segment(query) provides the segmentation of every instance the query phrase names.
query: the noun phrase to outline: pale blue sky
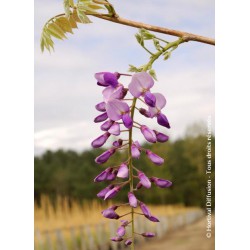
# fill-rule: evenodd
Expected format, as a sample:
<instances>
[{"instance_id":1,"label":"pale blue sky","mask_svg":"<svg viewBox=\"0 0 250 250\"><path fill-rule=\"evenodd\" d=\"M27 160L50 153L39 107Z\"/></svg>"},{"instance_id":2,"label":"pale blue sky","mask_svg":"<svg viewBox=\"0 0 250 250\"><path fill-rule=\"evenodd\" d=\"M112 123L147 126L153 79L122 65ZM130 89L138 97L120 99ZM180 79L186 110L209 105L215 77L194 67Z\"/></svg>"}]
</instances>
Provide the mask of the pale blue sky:
<instances>
[{"instance_id":1,"label":"pale blue sky","mask_svg":"<svg viewBox=\"0 0 250 250\"><path fill-rule=\"evenodd\" d=\"M62 12L63 8L62 0L35 0L35 153L38 154L47 149L55 150L59 148L72 149L79 151L89 148L91 142L99 133L99 126L93 123L93 119L97 114L94 105L101 100L101 89L97 85L93 76L95 72L104 71L111 71L127 72L128 64L139 65L147 62L148 55L137 43L134 37L137 29L108 22L91 17L93 24L81 25L74 35L68 35L68 40L55 42L55 52L41 54L39 47L39 40L43 24L51 17ZM165 94L168 102L164 111L169 118L172 127L168 134L174 139L183 135L188 125L198 121L206 121L208 115L214 115L214 46L193 42L182 44L174 53L168 61L159 60L154 66L159 80L155 85L154 92L161 92ZM118 1L114 0L113 3L120 16L130 19L204 35L214 37L214 1L208 0L177 0L173 1L167 0L136 0ZM160 37L171 40L176 38L159 34ZM154 121L149 121L152 126L156 126Z\"/></svg>"}]
</instances>

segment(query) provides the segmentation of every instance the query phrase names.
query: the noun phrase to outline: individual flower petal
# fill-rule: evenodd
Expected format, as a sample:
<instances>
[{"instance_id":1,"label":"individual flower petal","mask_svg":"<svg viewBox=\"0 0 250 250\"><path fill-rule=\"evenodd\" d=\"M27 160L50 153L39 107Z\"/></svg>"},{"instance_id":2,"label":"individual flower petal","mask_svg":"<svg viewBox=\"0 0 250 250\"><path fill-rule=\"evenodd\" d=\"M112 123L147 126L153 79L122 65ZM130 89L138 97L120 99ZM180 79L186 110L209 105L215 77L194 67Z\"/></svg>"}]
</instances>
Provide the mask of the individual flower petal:
<instances>
[{"instance_id":1,"label":"individual flower petal","mask_svg":"<svg viewBox=\"0 0 250 250\"><path fill-rule=\"evenodd\" d=\"M96 117L95 116L94 122L97 123L104 121L108 118L108 115L106 111L105 113L103 113L100 115Z\"/></svg>"},{"instance_id":2,"label":"individual flower petal","mask_svg":"<svg viewBox=\"0 0 250 250\"><path fill-rule=\"evenodd\" d=\"M146 232L141 234L142 236L147 238L151 238L155 236L155 233L150 232Z\"/></svg>"},{"instance_id":3,"label":"individual flower petal","mask_svg":"<svg viewBox=\"0 0 250 250\"><path fill-rule=\"evenodd\" d=\"M113 240L111 241L118 242L123 241L123 238L121 237L114 237L110 239Z\"/></svg>"},{"instance_id":4,"label":"individual flower petal","mask_svg":"<svg viewBox=\"0 0 250 250\"><path fill-rule=\"evenodd\" d=\"M108 131L109 133L116 136L120 135L120 125L118 123L114 122L114 123L110 128Z\"/></svg>"},{"instance_id":5,"label":"individual flower petal","mask_svg":"<svg viewBox=\"0 0 250 250\"><path fill-rule=\"evenodd\" d=\"M167 128L170 129L170 125L168 120L166 116L164 114L160 113L158 114L157 115L157 120L158 124Z\"/></svg>"},{"instance_id":6,"label":"individual flower petal","mask_svg":"<svg viewBox=\"0 0 250 250\"><path fill-rule=\"evenodd\" d=\"M140 114L141 114L146 117L149 118L151 117L151 113L145 109L144 108L140 108L139 110Z\"/></svg>"},{"instance_id":7,"label":"individual flower petal","mask_svg":"<svg viewBox=\"0 0 250 250\"><path fill-rule=\"evenodd\" d=\"M122 178L127 178L129 173L129 172L128 168L126 164L122 163L119 168L118 170L117 177Z\"/></svg>"},{"instance_id":8,"label":"individual flower petal","mask_svg":"<svg viewBox=\"0 0 250 250\"><path fill-rule=\"evenodd\" d=\"M111 86L115 88L118 84L117 77L115 74L109 72L105 72L103 77L105 82L106 83Z\"/></svg>"},{"instance_id":9,"label":"individual flower petal","mask_svg":"<svg viewBox=\"0 0 250 250\"><path fill-rule=\"evenodd\" d=\"M115 170L114 171L110 171L108 174L106 179L109 181L112 181L116 179L117 173L119 171Z\"/></svg>"},{"instance_id":10,"label":"individual flower petal","mask_svg":"<svg viewBox=\"0 0 250 250\"><path fill-rule=\"evenodd\" d=\"M169 136L159 132L155 131L157 130L152 130L155 132L156 136L158 142L163 142L161 143L168 141L169 140Z\"/></svg>"},{"instance_id":11,"label":"individual flower petal","mask_svg":"<svg viewBox=\"0 0 250 250\"><path fill-rule=\"evenodd\" d=\"M125 241L125 245L128 246L132 244L132 240L130 239L129 239Z\"/></svg>"},{"instance_id":12,"label":"individual flower petal","mask_svg":"<svg viewBox=\"0 0 250 250\"><path fill-rule=\"evenodd\" d=\"M117 230L116 234L118 235L116 236L123 237L125 235L126 231L124 226L120 226Z\"/></svg>"},{"instance_id":13,"label":"individual flower petal","mask_svg":"<svg viewBox=\"0 0 250 250\"><path fill-rule=\"evenodd\" d=\"M172 184L172 182L168 180L162 179L155 177L151 177L150 180L156 184L154 185L156 185L161 188L167 188L171 186Z\"/></svg>"},{"instance_id":14,"label":"individual flower petal","mask_svg":"<svg viewBox=\"0 0 250 250\"><path fill-rule=\"evenodd\" d=\"M140 129L143 135L146 140L152 143L155 143L157 141L156 136L153 130L152 130L147 127L148 126L142 125Z\"/></svg>"},{"instance_id":15,"label":"individual flower petal","mask_svg":"<svg viewBox=\"0 0 250 250\"><path fill-rule=\"evenodd\" d=\"M147 176L142 172L140 170L138 173L138 176L142 185L146 188L150 188L151 187L151 183Z\"/></svg>"},{"instance_id":16,"label":"individual flower petal","mask_svg":"<svg viewBox=\"0 0 250 250\"><path fill-rule=\"evenodd\" d=\"M139 149L135 144L134 142L131 146L131 153L133 158L135 158L139 159L140 155L140 150Z\"/></svg>"},{"instance_id":17,"label":"individual flower petal","mask_svg":"<svg viewBox=\"0 0 250 250\"><path fill-rule=\"evenodd\" d=\"M127 113L122 115L122 120L125 127L129 129L133 126L133 121L129 114Z\"/></svg>"},{"instance_id":18,"label":"individual flower petal","mask_svg":"<svg viewBox=\"0 0 250 250\"><path fill-rule=\"evenodd\" d=\"M112 145L115 147L120 147L122 145L123 141L122 139L118 139L117 141L114 141Z\"/></svg>"},{"instance_id":19,"label":"individual flower petal","mask_svg":"<svg viewBox=\"0 0 250 250\"><path fill-rule=\"evenodd\" d=\"M145 215L146 218L153 222L160 222L158 218L154 216L150 215L152 216L147 216Z\"/></svg>"},{"instance_id":20,"label":"individual flower petal","mask_svg":"<svg viewBox=\"0 0 250 250\"><path fill-rule=\"evenodd\" d=\"M110 219L119 219L120 217L114 210L113 208L109 208L105 210L104 210L101 212L104 217Z\"/></svg>"},{"instance_id":21,"label":"individual flower petal","mask_svg":"<svg viewBox=\"0 0 250 250\"><path fill-rule=\"evenodd\" d=\"M158 165L162 165L164 163L164 159L159 156L151 151L150 150L146 150L146 154L148 157L154 164Z\"/></svg>"},{"instance_id":22,"label":"individual flower petal","mask_svg":"<svg viewBox=\"0 0 250 250\"><path fill-rule=\"evenodd\" d=\"M145 92L149 90L154 84L154 80L153 79L148 73L144 72L138 72L140 73L135 73L132 77L131 82L128 87L130 92L133 96L138 98L139 97Z\"/></svg>"},{"instance_id":23,"label":"individual flower petal","mask_svg":"<svg viewBox=\"0 0 250 250\"><path fill-rule=\"evenodd\" d=\"M148 106L153 107L155 107L156 103L156 97L149 91L147 91L144 95L144 100Z\"/></svg>"},{"instance_id":24,"label":"individual flower petal","mask_svg":"<svg viewBox=\"0 0 250 250\"><path fill-rule=\"evenodd\" d=\"M156 107L149 107L149 110L148 110L151 115L151 117L157 116L155 115L158 114L161 110L162 109L164 108L166 104L166 100L164 96L160 93L153 93L156 99L155 106Z\"/></svg>"},{"instance_id":25,"label":"individual flower petal","mask_svg":"<svg viewBox=\"0 0 250 250\"><path fill-rule=\"evenodd\" d=\"M107 192L104 198L104 200L114 198L112 197L116 196L119 191L120 191L121 187L119 186L114 187L112 190L111 190Z\"/></svg>"},{"instance_id":26,"label":"individual flower petal","mask_svg":"<svg viewBox=\"0 0 250 250\"><path fill-rule=\"evenodd\" d=\"M96 110L100 111L101 112L105 112L106 110L106 106L105 108L106 104L105 102L100 102L102 103L99 103L95 106Z\"/></svg>"},{"instance_id":27,"label":"individual flower petal","mask_svg":"<svg viewBox=\"0 0 250 250\"><path fill-rule=\"evenodd\" d=\"M129 108L128 104L122 101L116 99L112 99L108 101L106 105L107 114L110 119L114 121L116 121L122 118L122 115L129 112Z\"/></svg>"},{"instance_id":28,"label":"individual flower petal","mask_svg":"<svg viewBox=\"0 0 250 250\"><path fill-rule=\"evenodd\" d=\"M111 126L113 125L114 121L110 120L108 120L104 122L101 126L101 130L106 131L108 131Z\"/></svg>"},{"instance_id":29,"label":"individual flower petal","mask_svg":"<svg viewBox=\"0 0 250 250\"><path fill-rule=\"evenodd\" d=\"M98 148L104 145L108 138L109 138L110 134L110 132L109 134L108 132L100 136L93 141L92 142L91 144L93 148Z\"/></svg>"},{"instance_id":30,"label":"individual flower petal","mask_svg":"<svg viewBox=\"0 0 250 250\"><path fill-rule=\"evenodd\" d=\"M100 199L104 199L106 194L108 193L106 192L108 192L114 188L114 185L110 185L100 191L97 195L97 197L102 198Z\"/></svg>"},{"instance_id":31,"label":"individual flower petal","mask_svg":"<svg viewBox=\"0 0 250 250\"><path fill-rule=\"evenodd\" d=\"M115 153L115 149L110 149L106 151L100 155L95 159L95 162L99 164L106 163L104 162L108 161L109 158Z\"/></svg>"},{"instance_id":32,"label":"individual flower petal","mask_svg":"<svg viewBox=\"0 0 250 250\"><path fill-rule=\"evenodd\" d=\"M150 217L151 217L151 213L147 206L142 202L139 203L141 210L145 216Z\"/></svg>"},{"instance_id":33,"label":"individual flower petal","mask_svg":"<svg viewBox=\"0 0 250 250\"><path fill-rule=\"evenodd\" d=\"M110 167L106 169L99 174L99 175L95 177L94 182L100 182L106 180L109 173L112 172L112 167L111 169Z\"/></svg>"},{"instance_id":34,"label":"individual flower petal","mask_svg":"<svg viewBox=\"0 0 250 250\"><path fill-rule=\"evenodd\" d=\"M128 197L130 206L136 208L137 206L137 200L135 196L132 192L128 192Z\"/></svg>"},{"instance_id":35,"label":"individual flower petal","mask_svg":"<svg viewBox=\"0 0 250 250\"><path fill-rule=\"evenodd\" d=\"M111 87L112 86L106 87L102 92L104 101L106 104L109 100L116 99L122 99L124 95L124 91L127 92L124 89L123 85L120 85L115 88Z\"/></svg>"}]
</instances>

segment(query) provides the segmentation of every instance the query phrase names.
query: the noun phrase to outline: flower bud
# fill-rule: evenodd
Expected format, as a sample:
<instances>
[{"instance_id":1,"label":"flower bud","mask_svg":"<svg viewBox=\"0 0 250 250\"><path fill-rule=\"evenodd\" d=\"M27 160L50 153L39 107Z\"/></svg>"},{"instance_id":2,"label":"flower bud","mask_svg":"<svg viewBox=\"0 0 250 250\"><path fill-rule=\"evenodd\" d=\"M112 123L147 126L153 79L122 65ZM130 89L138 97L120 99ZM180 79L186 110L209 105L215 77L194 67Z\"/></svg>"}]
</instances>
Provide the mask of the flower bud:
<instances>
[{"instance_id":1,"label":"flower bud","mask_svg":"<svg viewBox=\"0 0 250 250\"><path fill-rule=\"evenodd\" d=\"M134 142L131 146L131 153L133 158L135 158L139 159L140 155L140 151L138 147L137 147L135 143Z\"/></svg>"},{"instance_id":2,"label":"flower bud","mask_svg":"<svg viewBox=\"0 0 250 250\"><path fill-rule=\"evenodd\" d=\"M141 234L142 236L147 238L151 238L155 236L155 233L150 232L146 232Z\"/></svg>"},{"instance_id":3,"label":"flower bud","mask_svg":"<svg viewBox=\"0 0 250 250\"><path fill-rule=\"evenodd\" d=\"M146 188L150 188L151 187L151 183L147 176L142 172L140 170L138 173L138 176L142 185Z\"/></svg>"},{"instance_id":4,"label":"flower bud","mask_svg":"<svg viewBox=\"0 0 250 250\"><path fill-rule=\"evenodd\" d=\"M110 239L115 242L119 242L123 240L123 238L121 237L114 237Z\"/></svg>"},{"instance_id":5,"label":"flower bud","mask_svg":"<svg viewBox=\"0 0 250 250\"><path fill-rule=\"evenodd\" d=\"M122 115L122 120L125 127L129 129L133 126L133 122L132 119L128 113Z\"/></svg>"},{"instance_id":6,"label":"flower bud","mask_svg":"<svg viewBox=\"0 0 250 250\"><path fill-rule=\"evenodd\" d=\"M105 112L106 111L106 107L104 106L106 106L105 102L101 102L101 103L96 104L95 108L97 108L95 109L101 112Z\"/></svg>"},{"instance_id":7,"label":"flower bud","mask_svg":"<svg viewBox=\"0 0 250 250\"><path fill-rule=\"evenodd\" d=\"M170 125L168 120L166 116L164 114L160 113L158 113L157 116L157 120L158 124L167 128L170 129Z\"/></svg>"},{"instance_id":8,"label":"flower bud","mask_svg":"<svg viewBox=\"0 0 250 250\"><path fill-rule=\"evenodd\" d=\"M118 123L114 122L112 126L109 128L108 132L113 135L117 136L120 135L120 125Z\"/></svg>"},{"instance_id":9,"label":"flower bud","mask_svg":"<svg viewBox=\"0 0 250 250\"><path fill-rule=\"evenodd\" d=\"M130 239L129 239L125 241L125 245L128 246L132 244L132 240Z\"/></svg>"},{"instance_id":10,"label":"flower bud","mask_svg":"<svg viewBox=\"0 0 250 250\"><path fill-rule=\"evenodd\" d=\"M97 195L97 197L102 198L100 199L104 199L106 194L115 187L113 186L115 185L110 185L100 191Z\"/></svg>"},{"instance_id":11,"label":"flower bud","mask_svg":"<svg viewBox=\"0 0 250 250\"><path fill-rule=\"evenodd\" d=\"M111 133L107 132L97 138L93 141L92 142L91 144L93 148L98 148L102 146L103 146L110 136L110 134Z\"/></svg>"},{"instance_id":12,"label":"flower bud","mask_svg":"<svg viewBox=\"0 0 250 250\"><path fill-rule=\"evenodd\" d=\"M154 132L152 131L154 130L149 129L147 126L143 125L142 125L140 129L144 137L148 142L155 143L157 139L156 140L156 136Z\"/></svg>"},{"instance_id":13,"label":"flower bud","mask_svg":"<svg viewBox=\"0 0 250 250\"><path fill-rule=\"evenodd\" d=\"M108 131L113 124L115 122L111 120L108 120L104 122L101 126L101 130L106 131Z\"/></svg>"},{"instance_id":14,"label":"flower bud","mask_svg":"<svg viewBox=\"0 0 250 250\"><path fill-rule=\"evenodd\" d=\"M106 179L109 181L112 181L116 179L117 173L119 171L115 170L110 172L109 172Z\"/></svg>"},{"instance_id":15,"label":"flower bud","mask_svg":"<svg viewBox=\"0 0 250 250\"><path fill-rule=\"evenodd\" d=\"M139 203L141 210L145 216L150 217L151 217L151 215L150 211L146 205L142 202Z\"/></svg>"},{"instance_id":16,"label":"flower bud","mask_svg":"<svg viewBox=\"0 0 250 250\"><path fill-rule=\"evenodd\" d=\"M109 158L115 153L115 149L110 149L106 151L99 156L95 159L95 162L99 164L106 163L104 162L108 161Z\"/></svg>"},{"instance_id":17,"label":"flower bud","mask_svg":"<svg viewBox=\"0 0 250 250\"><path fill-rule=\"evenodd\" d=\"M132 192L128 192L128 197L130 206L136 208L137 206L137 200L135 196Z\"/></svg>"},{"instance_id":18,"label":"flower bud","mask_svg":"<svg viewBox=\"0 0 250 250\"><path fill-rule=\"evenodd\" d=\"M126 231L124 226L120 226L117 230L116 234L118 235L116 236L123 237L125 235Z\"/></svg>"},{"instance_id":19,"label":"flower bud","mask_svg":"<svg viewBox=\"0 0 250 250\"><path fill-rule=\"evenodd\" d=\"M120 191L121 187L119 186L117 186L115 187L106 193L106 194L104 198L104 200L114 198L112 197L116 196L119 191Z\"/></svg>"},{"instance_id":20,"label":"flower bud","mask_svg":"<svg viewBox=\"0 0 250 250\"><path fill-rule=\"evenodd\" d=\"M94 182L100 182L106 180L109 173L112 172L112 168L108 167L110 168L108 168L102 172L97 176L95 177Z\"/></svg>"},{"instance_id":21,"label":"flower bud","mask_svg":"<svg viewBox=\"0 0 250 250\"><path fill-rule=\"evenodd\" d=\"M118 170L117 177L122 178L127 178L129 173L129 172L128 168L126 164L122 163L119 168Z\"/></svg>"},{"instance_id":22,"label":"flower bud","mask_svg":"<svg viewBox=\"0 0 250 250\"><path fill-rule=\"evenodd\" d=\"M147 105L151 107L155 107L156 101L156 97L149 91L147 91L144 95L144 99Z\"/></svg>"},{"instance_id":23,"label":"flower bud","mask_svg":"<svg viewBox=\"0 0 250 250\"><path fill-rule=\"evenodd\" d=\"M123 141L122 139L118 139L117 141L114 141L112 145L115 147L120 147L122 145Z\"/></svg>"},{"instance_id":24,"label":"flower bud","mask_svg":"<svg viewBox=\"0 0 250 250\"><path fill-rule=\"evenodd\" d=\"M140 114L141 114L146 117L148 118L152 117L151 116L150 112L143 108L140 108L139 110Z\"/></svg>"},{"instance_id":25,"label":"flower bud","mask_svg":"<svg viewBox=\"0 0 250 250\"><path fill-rule=\"evenodd\" d=\"M145 215L146 218L153 222L160 222L158 218L154 216L150 215L152 216L147 216Z\"/></svg>"},{"instance_id":26,"label":"flower bud","mask_svg":"<svg viewBox=\"0 0 250 250\"><path fill-rule=\"evenodd\" d=\"M172 182L168 180L162 179L155 177L151 177L150 180L156 184L154 185L156 185L161 188L167 188L171 186L172 184Z\"/></svg>"},{"instance_id":27,"label":"flower bud","mask_svg":"<svg viewBox=\"0 0 250 250\"><path fill-rule=\"evenodd\" d=\"M114 210L112 207L107 209L106 209L101 212L104 217L110 219L119 219L120 217Z\"/></svg>"},{"instance_id":28,"label":"flower bud","mask_svg":"<svg viewBox=\"0 0 250 250\"><path fill-rule=\"evenodd\" d=\"M169 136L159 132L155 131L157 130L152 130L155 132L156 136L158 142L163 142L161 143L168 141L169 140Z\"/></svg>"},{"instance_id":29,"label":"flower bud","mask_svg":"<svg viewBox=\"0 0 250 250\"><path fill-rule=\"evenodd\" d=\"M159 156L155 154L151 151L150 150L146 150L146 154L148 157L154 164L158 165L162 165L164 163L164 159Z\"/></svg>"},{"instance_id":30,"label":"flower bud","mask_svg":"<svg viewBox=\"0 0 250 250\"><path fill-rule=\"evenodd\" d=\"M108 118L107 112L105 112L95 118L94 121L96 123L98 123L104 121Z\"/></svg>"}]
</instances>

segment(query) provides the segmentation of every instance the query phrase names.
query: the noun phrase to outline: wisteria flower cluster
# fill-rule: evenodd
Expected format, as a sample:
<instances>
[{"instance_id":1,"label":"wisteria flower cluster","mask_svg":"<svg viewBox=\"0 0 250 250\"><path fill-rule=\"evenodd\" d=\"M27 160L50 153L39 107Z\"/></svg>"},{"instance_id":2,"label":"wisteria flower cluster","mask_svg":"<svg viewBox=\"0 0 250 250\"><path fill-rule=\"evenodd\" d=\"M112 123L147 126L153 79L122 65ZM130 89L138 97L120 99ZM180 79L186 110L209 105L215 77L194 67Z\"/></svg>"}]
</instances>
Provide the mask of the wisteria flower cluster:
<instances>
[{"instance_id":1,"label":"wisteria flower cluster","mask_svg":"<svg viewBox=\"0 0 250 250\"><path fill-rule=\"evenodd\" d=\"M146 140L151 143L159 142L163 143L169 140L169 136L163 133L151 129L146 125L138 122L134 120L134 114L136 109L141 115L150 119L156 118L158 124L168 129L170 128L169 121L162 111L166 104L166 98L160 93L152 93L151 90L154 85L154 79L146 72L140 72L133 75L105 72L95 73L98 85L104 87L102 94L104 100L96 105L96 109L102 113L94 119L94 123L102 123L100 129L104 132L92 142L92 147L97 148L103 146L111 135L118 136L124 132L128 132L128 138L124 139L118 138L112 143L112 147L100 155L95 159L95 163L102 164L108 161L111 156L115 154L118 150L124 149L128 149L128 159L120 163L116 166L111 166L107 168L94 178L94 182L112 181L111 183L96 195L103 200L111 199L117 195L121 189L127 185L129 186L128 199L127 203L120 205L114 205L101 212L105 218L118 220L127 215L131 214L131 220L120 220L121 224L117 230L116 235L111 240L117 242L124 241L126 245L134 244L135 233L148 238L156 236L151 232L134 232L134 215L141 215L153 222L160 222L156 216L152 215L148 207L141 201L136 198L136 192L143 187L147 189L151 188L152 183L160 188L167 188L173 185L171 181L159 178L154 176L150 177L133 165L133 159L139 159L142 152L144 152L150 161L159 166L164 163L164 159L151 151L142 147L138 141L133 139L132 132L134 128L139 129ZM131 211L123 215L118 214L117 209L124 204L131 207ZM132 77L127 89L123 84L118 81L123 75ZM144 107L136 107L137 99L141 102ZM116 183L117 178L125 179L124 181ZM131 99L126 99L127 94L133 95ZM141 213L135 212L136 207L141 209ZM127 235L130 231L126 227L131 226L131 235Z\"/></svg>"}]
</instances>

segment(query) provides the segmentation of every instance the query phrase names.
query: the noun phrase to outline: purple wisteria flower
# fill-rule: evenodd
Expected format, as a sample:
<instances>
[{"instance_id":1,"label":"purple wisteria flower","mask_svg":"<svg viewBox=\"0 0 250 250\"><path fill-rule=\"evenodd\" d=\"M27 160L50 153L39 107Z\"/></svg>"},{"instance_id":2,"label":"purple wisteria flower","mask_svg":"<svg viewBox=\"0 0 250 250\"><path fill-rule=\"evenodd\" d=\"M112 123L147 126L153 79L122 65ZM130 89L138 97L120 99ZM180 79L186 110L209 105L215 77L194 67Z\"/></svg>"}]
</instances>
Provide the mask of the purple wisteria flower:
<instances>
[{"instance_id":1,"label":"purple wisteria flower","mask_svg":"<svg viewBox=\"0 0 250 250\"><path fill-rule=\"evenodd\" d=\"M94 120L95 124L102 122L100 129L103 131L101 135L92 141L91 145L95 148L99 148L103 146L111 136L123 136L120 138L116 138L112 143L111 148L107 148L102 154L96 157L95 162L99 164L106 163L112 155L121 150L127 150L126 154L120 154L118 159L122 159L117 165L108 167L95 177L94 182L110 181L112 183L100 191L96 196L102 199L106 200L114 198L124 186L129 186L129 190L127 191L128 203L111 206L101 212L104 217L110 219L118 219L124 217L117 229L116 236L111 238L112 241L117 242L123 241L126 246L133 244L134 232L138 235L148 238L154 237L155 233L147 232L141 233L135 232L133 220L135 216L143 216L151 222L159 222L158 218L152 214L146 204L136 198L135 192L143 188L150 189L153 182L158 188L167 188L171 186L172 182L168 180L161 179L157 177L149 177L138 168L136 159L140 158L141 153L145 152L149 160L157 165L161 165L165 162L162 157L141 146L138 141L133 139L133 131L134 127L140 130L146 141L150 143L165 142L169 140L169 136L162 132L152 129L146 125L141 125L135 118L134 112L148 118L157 118L157 123L166 128L170 128L169 121L162 111L166 104L166 99L161 93L152 93L151 89L154 85L154 79L146 72L141 72L133 74L127 89L122 83L118 82L121 76L131 76L126 74L106 72L100 72L95 74L98 85L104 87L102 91L103 100L95 106L96 110L101 112ZM129 207L130 211L120 215L115 211L121 206ZM127 232L126 227L132 227L132 235L126 236ZM143 213L138 213L133 210L139 206ZM139 180L134 188L134 179L139 179ZM132 99L125 97L128 94L132 95ZM128 159L123 159L124 155L128 155ZM140 102L136 102L136 98L140 98ZM125 216L129 216L132 215L130 219L125 218ZM126 139L123 133L128 133ZM139 103L145 107L137 106Z\"/></svg>"},{"instance_id":2,"label":"purple wisteria flower","mask_svg":"<svg viewBox=\"0 0 250 250\"><path fill-rule=\"evenodd\" d=\"M129 85L129 91L134 97L139 98L140 96L144 96L144 101L151 107L155 107L156 102L156 98L150 91L154 84L154 80L153 79L148 73L144 72L138 72L140 73L135 73L132 77L131 83Z\"/></svg>"}]
</instances>

